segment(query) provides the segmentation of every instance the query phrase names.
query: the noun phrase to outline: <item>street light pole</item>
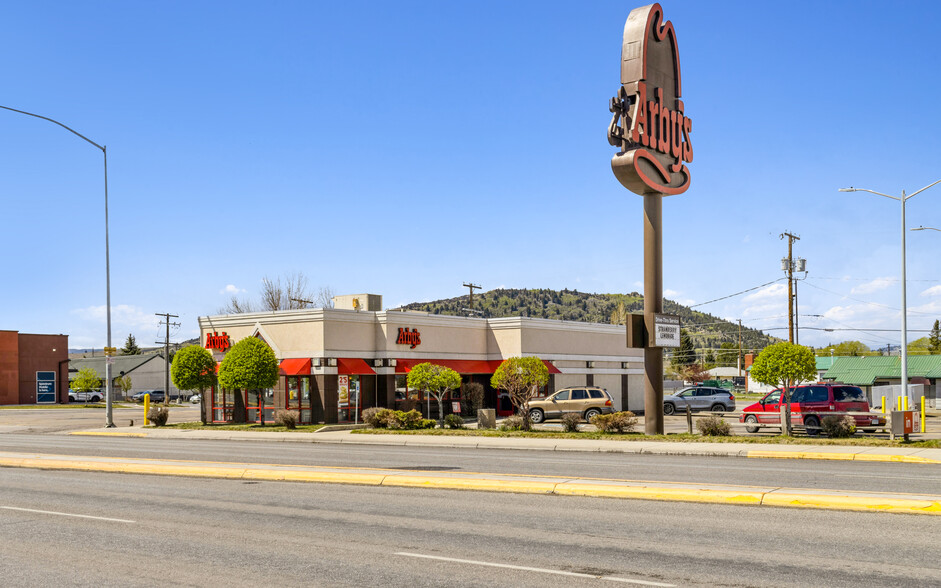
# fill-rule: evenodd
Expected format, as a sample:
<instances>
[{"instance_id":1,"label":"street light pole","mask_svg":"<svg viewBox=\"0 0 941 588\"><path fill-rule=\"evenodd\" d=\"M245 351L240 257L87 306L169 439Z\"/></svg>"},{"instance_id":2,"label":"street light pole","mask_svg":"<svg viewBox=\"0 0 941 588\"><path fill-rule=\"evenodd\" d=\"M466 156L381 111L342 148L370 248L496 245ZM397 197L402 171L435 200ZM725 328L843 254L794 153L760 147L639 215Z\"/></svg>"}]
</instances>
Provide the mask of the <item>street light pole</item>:
<instances>
[{"instance_id":1,"label":"street light pole","mask_svg":"<svg viewBox=\"0 0 941 588\"><path fill-rule=\"evenodd\" d=\"M901 206L901 321L900 374L901 394L908 396L907 335L907 304L906 281L906 220L905 205L908 200L925 190L941 182L938 180L908 195L902 190L900 197L893 196L867 189L861 189L853 187L838 189L842 192L851 192L862 191L899 201Z\"/></svg>"},{"instance_id":2,"label":"street light pole","mask_svg":"<svg viewBox=\"0 0 941 588\"><path fill-rule=\"evenodd\" d=\"M48 121L60 126L102 151L104 160L104 195L105 229L105 253L106 275L106 309L107 347L112 348L111 317L110 278L110 262L108 220L108 193L107 170L107 155L106 146L100 145L62 123L48 117L0 105L0 108ZM115 427L113 420L113 392L111 355L106 354L105 374L106 384L106 427L111 428Z\"/></svg>"}]
</instances>

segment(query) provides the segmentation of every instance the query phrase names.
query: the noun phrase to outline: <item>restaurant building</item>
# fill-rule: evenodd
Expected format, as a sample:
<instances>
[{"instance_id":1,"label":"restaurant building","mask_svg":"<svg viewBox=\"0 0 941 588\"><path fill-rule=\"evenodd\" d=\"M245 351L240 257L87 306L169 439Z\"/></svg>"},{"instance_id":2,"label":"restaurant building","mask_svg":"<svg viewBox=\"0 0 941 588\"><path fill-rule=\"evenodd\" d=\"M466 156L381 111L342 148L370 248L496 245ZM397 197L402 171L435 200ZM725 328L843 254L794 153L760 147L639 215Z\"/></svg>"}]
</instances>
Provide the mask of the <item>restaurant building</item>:
<instances>
[{"instance_id":1,"label":"restaurant building","mask_svg":"<svg viewBox=\"0 0 941 588\"><path fill-rule=\"evenodd\" d=\"M550 377L542 395L570 386L598 386L608 390L616 410L644 411L642 349L627 349L625 326L520 317L492 318L464 317L381 309L381 295L364 294L334 297L335 307L199 317L200 339L220 363L231 346L245 337L257 337L269 345L280 362L280 378L276 388L260 391L214 389L204 407L208 421L219 422L231 421L238 393L251 421L260 420L259 407L263 399L266 421L271 421L277 409L297 410L302 423L342 423L359 421L362 410L374 406L408 410L415 408L434 419L438 415L436 402L407 387L407 372L418 363L431 362L449 367L461 374L463 382L480 382L485 388L484 408L495 408L501 416L513 413L508 398L490 386L490 377L504 359L515 356L537 356L546 362ZM445 400L445 411L473 416L459 389Z\"/></svg>"}]
</instances>

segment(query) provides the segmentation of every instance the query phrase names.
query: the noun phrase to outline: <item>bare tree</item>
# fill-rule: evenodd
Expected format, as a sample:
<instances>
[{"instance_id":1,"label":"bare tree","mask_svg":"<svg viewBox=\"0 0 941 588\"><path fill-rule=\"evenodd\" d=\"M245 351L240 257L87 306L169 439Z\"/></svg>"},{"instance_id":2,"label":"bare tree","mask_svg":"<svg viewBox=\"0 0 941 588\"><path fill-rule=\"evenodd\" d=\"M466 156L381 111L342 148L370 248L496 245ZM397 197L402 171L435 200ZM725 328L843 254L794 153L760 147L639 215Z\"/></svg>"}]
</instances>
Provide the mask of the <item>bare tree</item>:
<instances>
[{"instance_id":1,"label":"bare tree","mask_svg":"<svg viewBox=\"0 0 941 588\"><path fill-rule=\"evenodd\" d=\"M330 287L320 287L315 294L310 290L308 279L303 273L299 272L282 277L272 278L265 276L262 281L261 298L257 306L248 300L243 300L234 295L229 303L219 311L223 314L234 314L261 311L289 310L320 307L327 308L333 308L332 298L334 294Z\"/></svg>"}]
</instances>

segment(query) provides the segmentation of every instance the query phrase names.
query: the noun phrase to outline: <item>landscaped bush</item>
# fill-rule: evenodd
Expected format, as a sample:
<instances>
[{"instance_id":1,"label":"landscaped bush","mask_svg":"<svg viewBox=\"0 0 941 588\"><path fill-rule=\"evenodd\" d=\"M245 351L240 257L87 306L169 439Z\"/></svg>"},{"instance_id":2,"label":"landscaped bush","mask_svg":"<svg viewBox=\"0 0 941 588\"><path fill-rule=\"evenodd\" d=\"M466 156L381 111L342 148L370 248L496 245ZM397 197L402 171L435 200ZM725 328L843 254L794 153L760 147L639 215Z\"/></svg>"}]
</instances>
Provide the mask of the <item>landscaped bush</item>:
<instances>
[{"instance_id":1,"label":"landscaped bush","mask_svg":"<svg viewBox=\"0 0 941 588\"><path fill-rule=\"evenodd\" d=\"M484 389L483 385L477 382L470 382L463 385L463 394L465 402L462 407L469 416L475 416L477 411L482 407L484 398Z\"/></svg>"},{"instance_id":2,"label":"landscaped bush","mask_svg":"<svg viewBox=\"0 0 941 588\"><path fill-rule=\"evenodd\" d=\"M147 415L147 419L156 427L164 426L167 422L169 414L168 408L163 407L151 407Z\"/></svg>"},{"instance_id":3,"label":"landscaped bush","mask_svg":"<svg viewBox=\"0 0 941 588\"><path fill-rule=\"evenodd\" d=\"M856 427L855 420L848 415L837 416L837 415L824 416L821 423L821 431L831 438L841 438L850 437L854 435L856 431Z\"/></svg>"},{"instance_id":4,"label":"landscaped bush","mask_svg":"<svg viewBox=\"0 0 941 588\"><path fill-rule=\"evenodd\" d=\"M299 415L297 411L285 410L277 410L274 416L276 425L283 426L288 429L295 429L297 422L299 419Z\"/></svg>"},{"instance_id":5,"label":"landscaped bush","mask_svg":"<svg viewBox=\"0 0 941 588\"><path fill-rule=\"evenodd\" d=\"M719 416L709 416L697 420L697 428L700 434L707 436L728 436L732 433L730 424Z\"/></svg>"},{"instance_id":6,"label":"landscaped bush","mask_svg":"<svg viewBox=\"0 0 941 588\"><path fill-rule=\"evenodd\" d=\"M578 426L582 421L581 416L577 414L573 413L568 413L563 415L561 420L564 433L565 432L578 432Z\"/></svg>"},{"instance_id":7,"label":"landscaped bush","mask_svg":"<svg viewBox=\"0 0 941 588\"><path fill-rule=\"evenodd\" d=\"M434 429L437 425L437 421L433 419L422 419L417 425L412 427L416 429Z\"/></svg>"},{"instance_id":8,"label":"landscaped bush","mask_svg":"<svg viewBox=\"0 0 941 588\"><path fill-rule=\"evenodd\" d=\"M525 423L523 417L516 415L512 415L505 418L501 423L499 427L500 431L518 431L523 429Z\"/></svg>"},{"instance_id":9,"label":"landscaped bush","mask_svg":"<svg viewBox=\"0 0 941 588\"><path fill-rule=\"evenodd\" d=\"M451 429L464 429L464 422L460 415L454 414L450 414L445 417L444 422L447 427Z\"/></svg>"},{"instance_id":10,"label":"landscaped bush","mask_svg":"<svg viewBox=\"0 0 941 588\"><path fill-rule=\"evenodd\" d=\"M378 428L385 427L379 415L385 411L394 412L391 409L378 407L371 407L364 410L362 414L363 422L373 428Z\"/></svg>"},{"instance_id":11,"label":"landscaped bush","mask_svg":"<svg viewBox=\"0 0 941 588\"><path fill-rule=\"evenodd\" d=\"M627 411L623 411L610 414L600 414L592 417L591 422L599 431L607 433L619 433L632 432L637 423L637 419L633 412Z\"/></svg>"}]
</instances>

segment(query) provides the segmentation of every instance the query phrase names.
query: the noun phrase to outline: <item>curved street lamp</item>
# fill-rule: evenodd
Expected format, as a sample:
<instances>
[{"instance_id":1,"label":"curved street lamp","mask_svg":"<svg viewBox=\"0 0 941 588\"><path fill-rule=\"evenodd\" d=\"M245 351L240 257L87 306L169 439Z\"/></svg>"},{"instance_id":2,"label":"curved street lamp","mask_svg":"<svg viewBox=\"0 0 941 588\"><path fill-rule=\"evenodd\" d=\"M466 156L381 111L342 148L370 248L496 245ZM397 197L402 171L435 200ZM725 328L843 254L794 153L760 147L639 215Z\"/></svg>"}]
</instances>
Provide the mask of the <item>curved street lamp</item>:
<instances>
[{"instance_id":1,"label":"curved street lamp","mask_svg":"<svg viewBox=\"0 0 941 588\"><path fill-rule=\"evenodd\" d=\"M112 344L111 323L110 274L109 240L108 225L108 195L107 172L107 155L106 146L100 145L62 123L48 117L0 105L0 109L3 109L41 119L51 122L62 127L102 151L104 159L104 193L105 215L105 251L106 273L106 314L107 336L107 347L111 348ZM115 427L112 416L113 401L112 384L112 356L106 354L105 374L106 384L106 427L111 428Z\"/></svg>"},{"instance_id":2,"label":"curved street lamp","mask_svg":"<svg viewBox=\"0 0 941 588\"><path fill-rule=\"evenodd\" d=\"M906 201L927 189L941 182L938 180L908 195L903 190L900 196L893 196L871 190L851 187L838 189L842 192L851 192L862 191L899 201L901 205L901 343L900 350L902 395L908 396L907 341L907 307L906 284L906 234L905 205Z\"/></svg>"}]
</instances>

